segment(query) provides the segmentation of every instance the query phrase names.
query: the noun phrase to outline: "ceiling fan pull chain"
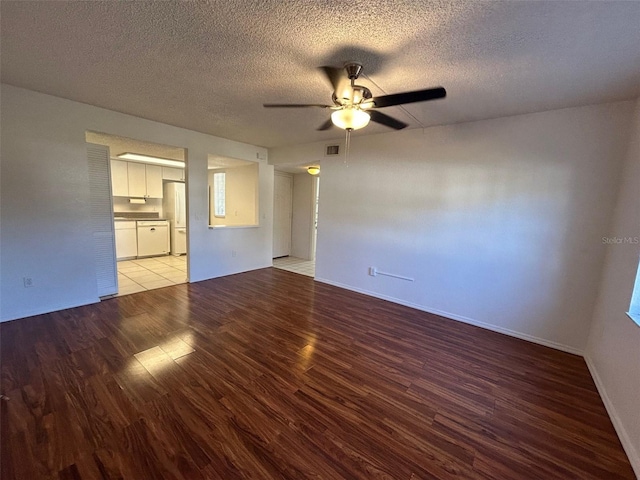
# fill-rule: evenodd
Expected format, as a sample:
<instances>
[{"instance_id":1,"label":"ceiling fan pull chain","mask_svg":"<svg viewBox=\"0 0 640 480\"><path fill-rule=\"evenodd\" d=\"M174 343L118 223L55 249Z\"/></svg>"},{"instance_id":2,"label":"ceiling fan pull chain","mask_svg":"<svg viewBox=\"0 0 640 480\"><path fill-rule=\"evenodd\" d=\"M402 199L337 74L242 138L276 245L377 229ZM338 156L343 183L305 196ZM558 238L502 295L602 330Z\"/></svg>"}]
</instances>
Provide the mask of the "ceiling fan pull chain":
<instances>
[{"instance_id":1,"label":"ceiling fan pull chain","mask_svg":"<svg viewBox=\"0 0 640 480\"><path fill-rule=\"evenodd\" d=\"M345 156L344 163L346 166L347 169L349 167L348 163L350 147L350 141L352 129L346 129L345 151Z\"/></svg>"}]
</instances>

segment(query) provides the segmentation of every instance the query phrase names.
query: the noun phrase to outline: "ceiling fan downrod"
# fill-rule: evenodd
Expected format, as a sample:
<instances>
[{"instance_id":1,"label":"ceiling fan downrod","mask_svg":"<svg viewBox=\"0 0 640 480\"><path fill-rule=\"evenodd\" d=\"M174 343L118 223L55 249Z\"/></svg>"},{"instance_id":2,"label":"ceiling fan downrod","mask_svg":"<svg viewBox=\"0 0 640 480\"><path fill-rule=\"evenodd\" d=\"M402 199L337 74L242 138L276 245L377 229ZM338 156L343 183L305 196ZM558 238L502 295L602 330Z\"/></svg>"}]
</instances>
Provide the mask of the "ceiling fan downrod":
<instances>
[{"instance_id":1,"label":"ceiling fan downrod","mask_svg":"<svg viewBox=\"0 0 640 480\"><path fill-rule=\"evenodd\" d=\"M346 63L344 67L351 82L351 85L353 88L355 80L357 80L362 70L362 65L354 62Z\"/></svg>"}]
</instances>

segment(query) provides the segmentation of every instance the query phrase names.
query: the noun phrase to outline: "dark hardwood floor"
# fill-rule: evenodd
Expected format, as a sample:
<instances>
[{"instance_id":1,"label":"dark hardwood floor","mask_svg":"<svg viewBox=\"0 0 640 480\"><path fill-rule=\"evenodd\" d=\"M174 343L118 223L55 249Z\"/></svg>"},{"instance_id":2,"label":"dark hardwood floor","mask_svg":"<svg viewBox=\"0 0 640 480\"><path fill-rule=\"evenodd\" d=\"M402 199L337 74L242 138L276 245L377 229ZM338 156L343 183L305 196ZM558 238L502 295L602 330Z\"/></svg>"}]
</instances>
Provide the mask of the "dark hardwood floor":
<instances>
[{"instance_id":1,"label":"dark hardwood floor","mask_svg":"<svg viewBox=\"0 0 640 480\"><path fill-rule=\"evenodd\" d=\"M310 278L273 268L213 280L152 290L83 307L0 324L2 393L10 398L1 403L1 479L245 479L298 478L349 479L634 479L633 473L582 358L316 282Z\"/></svg>"}]
</instances>

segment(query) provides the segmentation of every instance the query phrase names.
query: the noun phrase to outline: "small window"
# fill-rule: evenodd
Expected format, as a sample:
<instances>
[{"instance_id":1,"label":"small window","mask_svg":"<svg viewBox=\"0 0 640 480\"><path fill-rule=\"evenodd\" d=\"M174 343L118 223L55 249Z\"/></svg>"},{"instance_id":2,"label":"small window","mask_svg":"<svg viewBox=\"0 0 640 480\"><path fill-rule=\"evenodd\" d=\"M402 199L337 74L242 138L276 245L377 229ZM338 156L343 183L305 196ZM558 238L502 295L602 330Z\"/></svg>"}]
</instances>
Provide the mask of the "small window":
<instances>
[{"instance_id":1,"label":"small window","mask_svg":"<svg viewBox=\"0 0 640 480\"><path fill-rule=\"evenodd\" d=\"M208 197L208 219L210 228L223 227L251 227L259 225L259 163L251 161L210 154L208 158L207 173Z\"/></svg>"},{"instance_id":2,"label":"small window","mask_svg":"<svg viewBox=\"0 0 640 480\"><path fill-rule=\"evenodd\" d=\"M639 264L636 276L635 283L628 314L634 321L636 323L640 326L640 264Z\"/></svg>"},{"instance_id":3,"label":"small window","mask_svg":"<svg viewBox=\"0 0 640 480\"><path fill-rule=\"evenodd\" d=\"M214 184L214 213L215 217L223 218L226 214L226 194L225 190L226 178L226 174L223 172L219 172L213 174Z\"/></svg>"}]
</instances>

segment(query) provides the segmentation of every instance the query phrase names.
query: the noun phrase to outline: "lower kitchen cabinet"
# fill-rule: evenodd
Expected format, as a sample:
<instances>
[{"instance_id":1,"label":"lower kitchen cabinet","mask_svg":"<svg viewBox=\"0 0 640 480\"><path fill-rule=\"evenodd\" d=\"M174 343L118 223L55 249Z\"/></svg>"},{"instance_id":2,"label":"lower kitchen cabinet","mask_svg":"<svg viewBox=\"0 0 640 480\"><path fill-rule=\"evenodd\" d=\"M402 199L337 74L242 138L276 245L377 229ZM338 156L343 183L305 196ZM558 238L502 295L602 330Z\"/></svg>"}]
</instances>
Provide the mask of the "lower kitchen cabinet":
<instances>
[{"instance_id":1,"label":"lower kitchen cabinet","mask_svg":"<svg viewBox=\"0 0 640 480\"><path fill-rule=\"evenodd\" d=\"M138 256L136 221L115 221L115 228L116 254L117 260L120 260L128 258L134 258Z\"/></svg>"}]
</instances>

